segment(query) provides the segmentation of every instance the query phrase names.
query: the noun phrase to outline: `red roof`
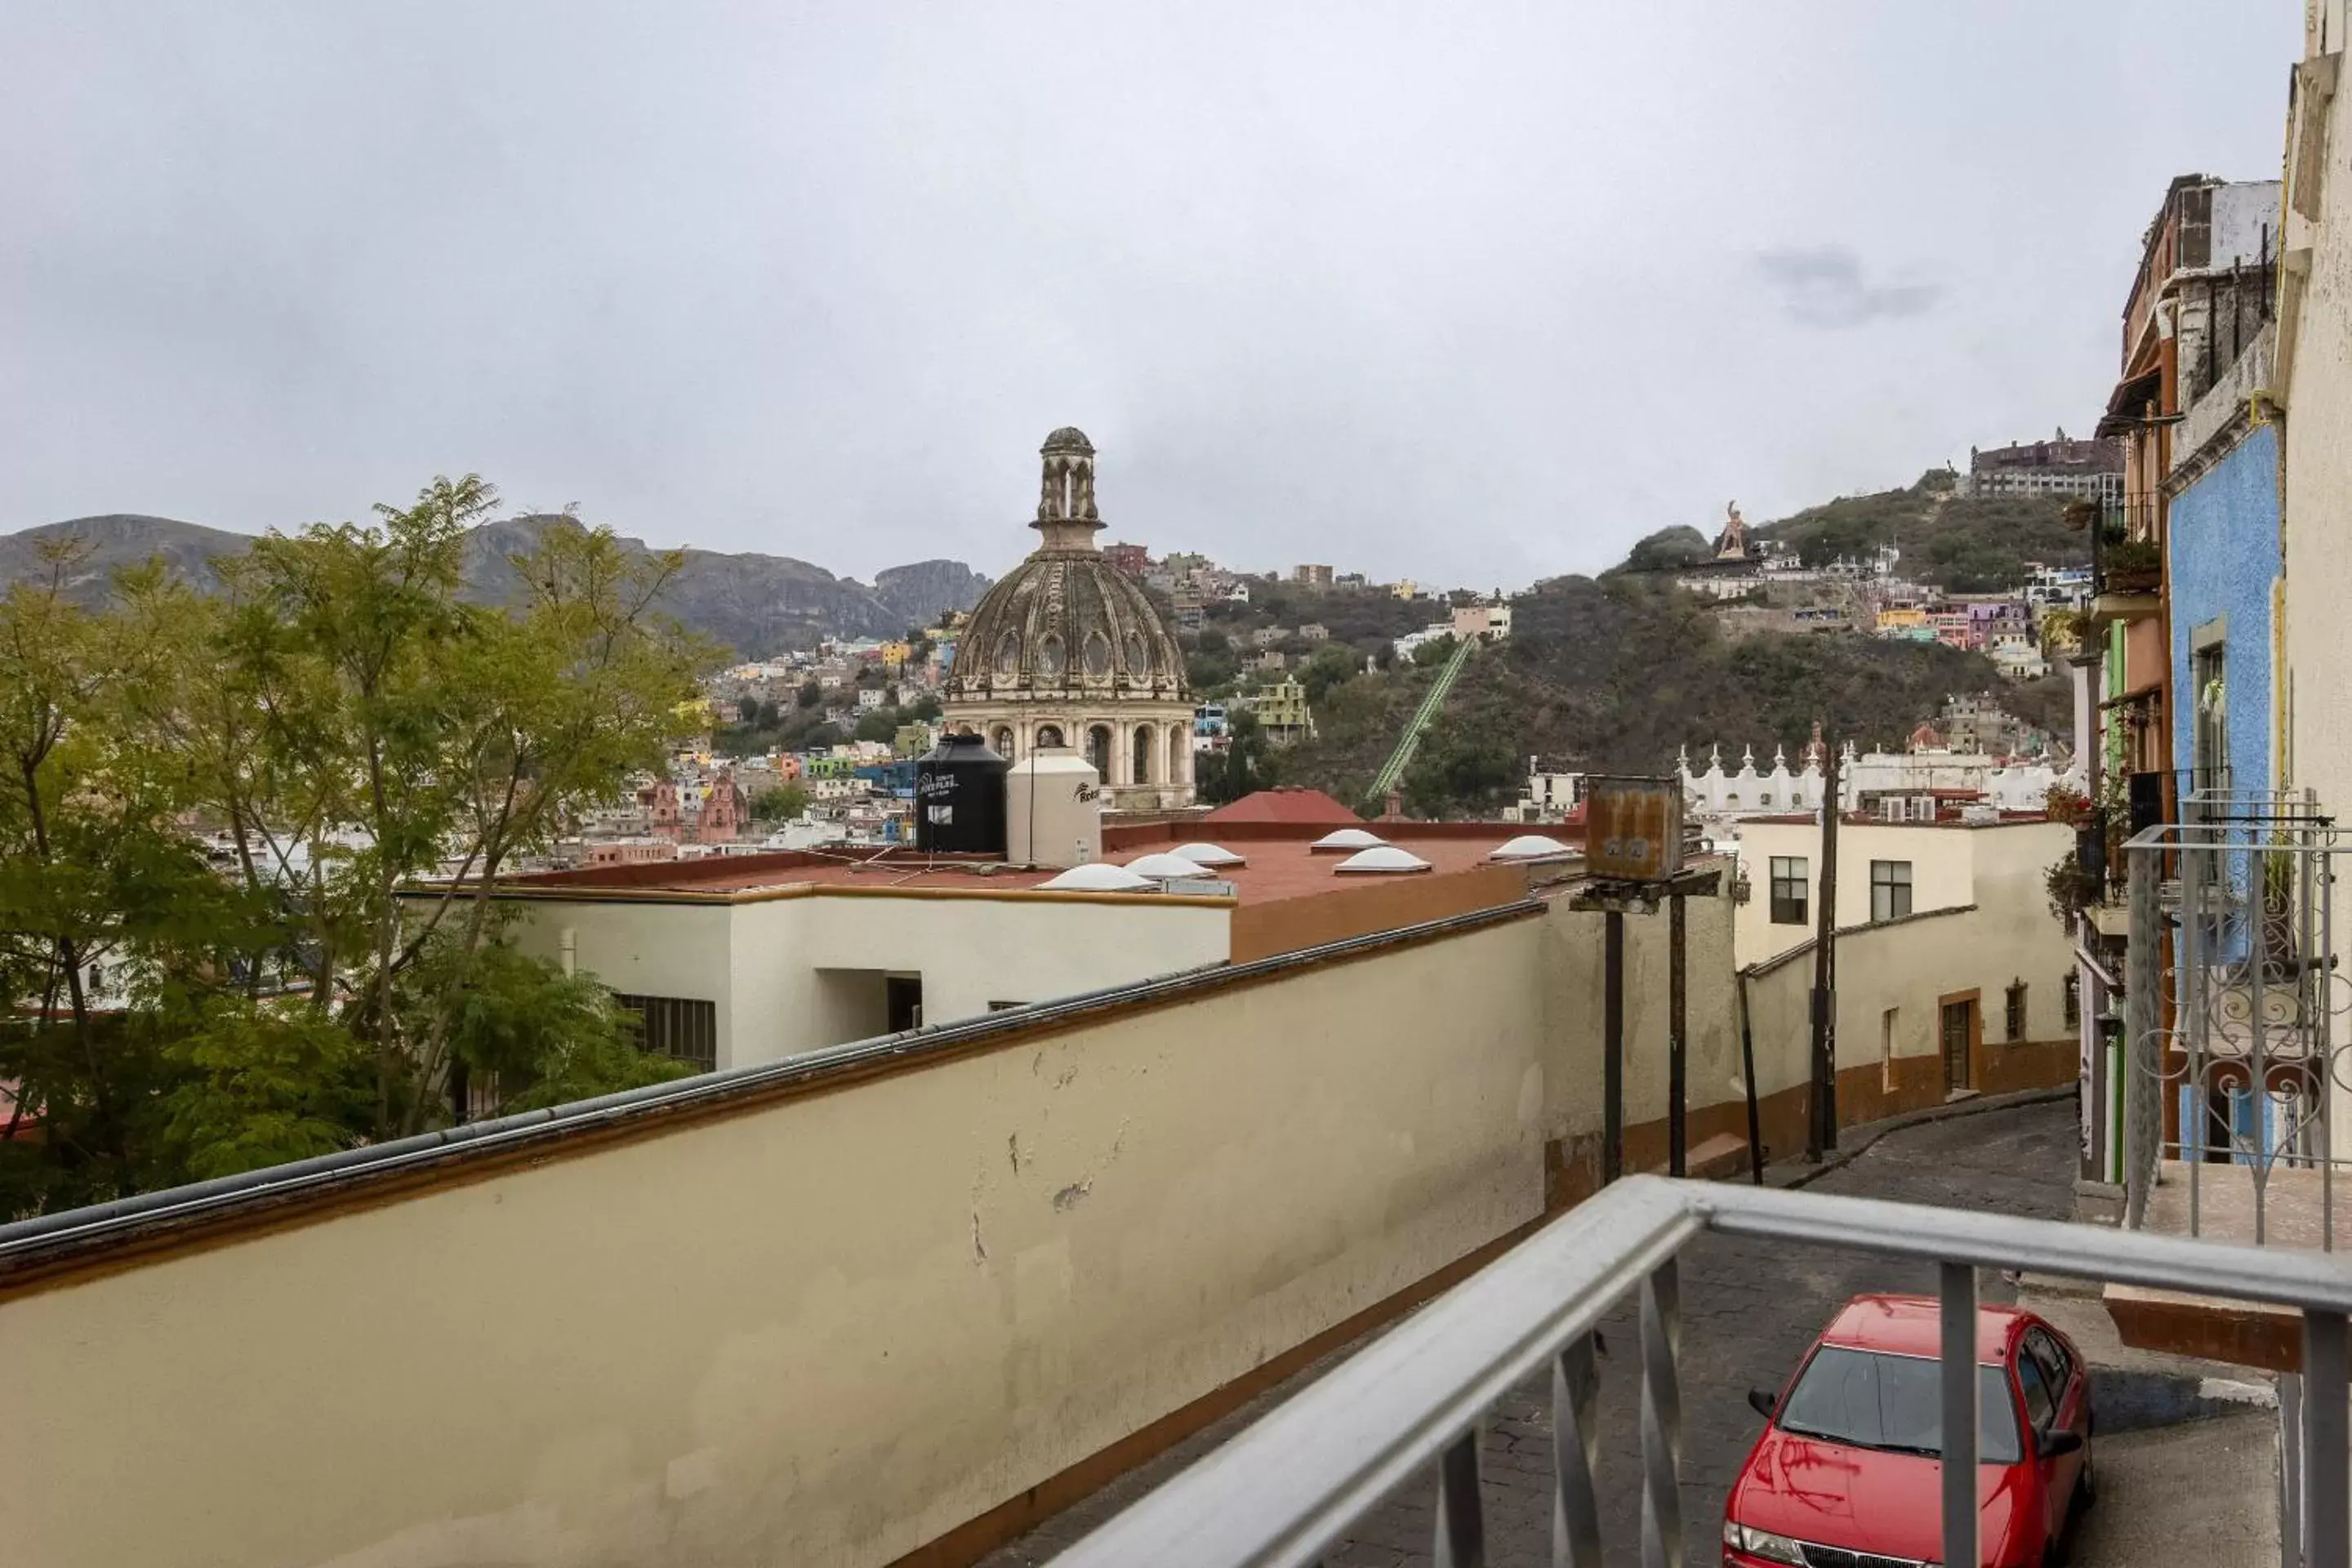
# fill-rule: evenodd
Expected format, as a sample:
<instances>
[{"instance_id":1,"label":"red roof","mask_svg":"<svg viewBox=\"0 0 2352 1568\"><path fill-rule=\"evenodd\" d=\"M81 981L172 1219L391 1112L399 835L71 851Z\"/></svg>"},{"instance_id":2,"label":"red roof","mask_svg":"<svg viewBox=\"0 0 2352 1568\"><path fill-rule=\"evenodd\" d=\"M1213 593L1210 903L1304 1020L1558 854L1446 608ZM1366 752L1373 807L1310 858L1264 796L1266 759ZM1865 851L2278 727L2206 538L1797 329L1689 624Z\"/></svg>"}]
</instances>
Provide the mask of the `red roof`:
<instances>
[{"instance_id":1,"label":"red roof","mask_svg":"<svg viewBox=\"0 0 2352 1568\"><path fill-rule=\"evenodd\" d=\"M1341 826L1360 825L1362 818L1339 802L1319 790L1297 786L1285 786L1258 791L1210 813L1201 820L1206 823L1255 822Z\"/></svg>"}]
</instances>

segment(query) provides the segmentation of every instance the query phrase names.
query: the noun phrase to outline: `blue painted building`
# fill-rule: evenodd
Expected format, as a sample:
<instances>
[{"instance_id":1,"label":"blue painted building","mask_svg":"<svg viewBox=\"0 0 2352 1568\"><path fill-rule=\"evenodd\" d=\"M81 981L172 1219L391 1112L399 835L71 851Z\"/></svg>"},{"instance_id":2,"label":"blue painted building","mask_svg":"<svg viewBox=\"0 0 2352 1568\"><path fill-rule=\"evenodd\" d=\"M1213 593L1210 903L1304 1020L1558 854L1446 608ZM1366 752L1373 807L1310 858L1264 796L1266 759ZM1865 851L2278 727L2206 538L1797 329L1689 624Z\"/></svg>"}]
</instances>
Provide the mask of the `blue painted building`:
<instances>
[{"instance_id":1,"label":"blue painted building","mask_svg":"<svg viewBox=\"0 0 2352 1568\"><path fill-rule=\"evenodd\" d=\"M2279 433L2274 424L2252 424L2242 411L2220 428L2177 470L2195 476L2173 496L2168 509L2169 600L2175 766L2184 770L2183 788L2222 786L2240 793L2272 788L2274 588L2282 571L2278 482Z\"/></svg>"}]
</instances>

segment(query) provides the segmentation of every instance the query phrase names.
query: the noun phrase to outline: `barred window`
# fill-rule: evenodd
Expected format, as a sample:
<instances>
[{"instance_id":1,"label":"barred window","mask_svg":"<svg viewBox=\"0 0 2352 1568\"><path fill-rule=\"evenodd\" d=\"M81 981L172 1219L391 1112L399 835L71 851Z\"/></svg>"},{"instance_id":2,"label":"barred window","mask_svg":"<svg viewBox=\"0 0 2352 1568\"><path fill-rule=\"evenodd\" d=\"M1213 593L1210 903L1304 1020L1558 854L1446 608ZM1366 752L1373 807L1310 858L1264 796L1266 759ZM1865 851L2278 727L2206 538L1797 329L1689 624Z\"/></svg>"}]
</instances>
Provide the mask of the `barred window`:
<instances>
[{"instance_id":1,"label":"barred window","mask_svg":"<svg viewBox=\"0 0 2352 1568\"><path fill-rule=\"evenodd\" d=\"M1808 922L1809 901L1809 860L1801 857L1771 857L1769 860L1769 920L1771 923L1802 925Z\"/></svg>"},{"instance_id":2,"label":"barred window","mask_svg":"<svg viewBox=\"0 0 2352 1568\"><path fill-rule=\"evenodd\" d=\"M713 1001L615 993L614 1000L622 1011L624 1024L638 1049L688 1062L702 1071L716 1070L716 1008Z\"/></svg>"},{"instance_id":3,"label":"barred window","mask_svg":"<svg viewBox=\"0 0 2352 1568\"><path fill-rule=\"evenodd\" d=\"M2079 972L2070 971L2064 977L2063 994L2063 1018L2064 1025L2069 1030L2079 1028L2081 1019L2081 977Z\"/></svg>"},{"instance_id":4,"label":"barred window","mask_svg":"<svg viewBox=\"0 0 2352 1568\"><path fill-rule=\"evenodd\" d=\"M2027 1031L2027 984L2020 980L2012 983L2006 991L2006 1039L2011 1042L2024 1040Z\"/></svg>"}]
</instances>

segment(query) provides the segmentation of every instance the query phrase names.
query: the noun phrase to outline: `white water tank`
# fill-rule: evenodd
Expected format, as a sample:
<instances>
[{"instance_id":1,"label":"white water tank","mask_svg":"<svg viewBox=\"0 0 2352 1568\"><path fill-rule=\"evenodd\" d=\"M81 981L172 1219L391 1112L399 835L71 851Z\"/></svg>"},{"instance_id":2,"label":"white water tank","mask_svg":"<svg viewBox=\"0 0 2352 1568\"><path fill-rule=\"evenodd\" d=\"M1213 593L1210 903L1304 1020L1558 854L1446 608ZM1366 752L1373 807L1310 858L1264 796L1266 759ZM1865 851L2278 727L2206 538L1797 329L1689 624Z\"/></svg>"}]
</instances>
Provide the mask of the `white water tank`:
<instances>
[{"instance_id":1,"label":"white water tank","mask_svg":"<svg viewBox=\"0 0 2352 1568\"><path fill-rule=\"evenodd\" d=\"M1011 767L1006 776L1008 860L1013 864L1066 868L1100 859L1103 798L1099 774L1081 754L1070 749L1036 748Z\"/></svg>"}]
</instances>

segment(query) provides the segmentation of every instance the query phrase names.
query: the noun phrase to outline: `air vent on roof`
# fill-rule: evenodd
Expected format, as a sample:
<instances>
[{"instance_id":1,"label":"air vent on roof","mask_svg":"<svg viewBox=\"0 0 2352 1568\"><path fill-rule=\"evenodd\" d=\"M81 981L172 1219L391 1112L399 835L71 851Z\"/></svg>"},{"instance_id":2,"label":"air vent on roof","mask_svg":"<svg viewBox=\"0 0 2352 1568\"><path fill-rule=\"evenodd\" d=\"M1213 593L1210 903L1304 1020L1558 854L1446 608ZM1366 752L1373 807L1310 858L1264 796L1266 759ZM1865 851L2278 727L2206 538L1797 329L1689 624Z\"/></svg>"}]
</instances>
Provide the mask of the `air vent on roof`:
<instances>
[{"instance_id":1,"label":"air vent on roof","mask_svg":"<svg viewBox=\"0 0 2352 1568\"><path fill-rule=\"evenodd\" d=\"M1383 844L1360 851L1333 868L1337 874L1355 873L1389 874L1429 871L1432 868L1430 863L1399 847Z\"/></svg>"},{"instance_id":2,"label":"air vent on roof","mask_svg":"<svg viewBox=\"0 0 2352 1568\"><path fill-rule=\"evenodd\" d=\"M1178 846L1171 853L1204 867L1235 867L1246 865L1246 858L1213 843L1194 842Z\"/></svg>"},{"instance_id":3,"label":"air vent on roof","mask_svg":"<svg viewBox=\"0 0 2352 1568\"><path fill-rule=\"evenodd\" d=\"M1126 868L1101 861L1092 861L1071 868L1039 886L1042 890L1107 892L1137 892L1152 890L1158 885L1150 879Z\"/></svg>"},{"instance_id":4,"label":"air vent on roof","mask_svg":"<svg viewBox=\"0 0 2352 1568\"><path fill-rule=\"evenodd\" d=\"M1383 846L1386 841L1366 829L1360 827L1345 827L1334 831L1315 841L1309 847L1315 852L1334 853L1349 853Z\"/></svg>"},{"instance_id":5,"label":"air vent on roof","mask_svg":"<svg viewBox=\"0 0 2352 1568\"><path fill-rule=\"evenodd\" d=\"M1156 881L1196 878L1200 875L1201 866L1188 858L1171 853L1152 853L1144 855L1128 863L1125 868L1135 875Z\"/></svg>"},{"instance_id":6,"label":"air vent on roof","mask_svg":"<svg viewBox=\"0 0 2352 1568\"><path fill-rule=\"evenodd\" d=\"M1514 837L1492 851L1487 858L1494 860L1524 862L1573 857L1577 852L1572 847L1548 836L1529 834Z\"/></svg>"}]
</instances>

